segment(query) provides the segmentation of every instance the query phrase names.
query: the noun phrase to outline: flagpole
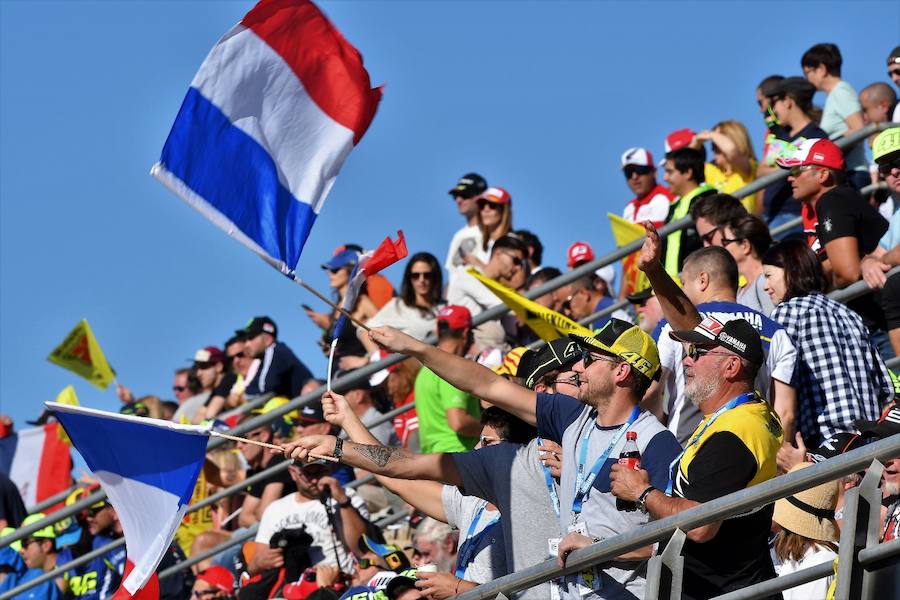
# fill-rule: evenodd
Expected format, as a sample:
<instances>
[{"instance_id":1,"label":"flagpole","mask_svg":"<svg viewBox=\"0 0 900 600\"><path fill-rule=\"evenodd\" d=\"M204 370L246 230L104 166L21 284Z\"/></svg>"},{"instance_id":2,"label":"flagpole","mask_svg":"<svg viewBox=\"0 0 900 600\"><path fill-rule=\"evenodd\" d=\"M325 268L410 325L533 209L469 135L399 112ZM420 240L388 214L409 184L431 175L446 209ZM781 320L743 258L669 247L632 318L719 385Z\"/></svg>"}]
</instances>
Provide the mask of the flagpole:
<instances>
[{"instance_id":1,"label":"flagpole","mask_svg":"<svg viewBox=\"0 0 900 600\"><path fill-rule=\"evenodd\" d=\"M222 433L211 429L209 432L211 436L218 437L237 442L240 442L283 452L285 447L278 445L264 442L247 438ZM339 461L336 457L320 455L310 453L309 456L316 459L320 459L332 462L338 463Z\"/></svg>"},{"instance_id":2,"label":"flagpole","mask_svg":"<svg viewBox=\"0 0 900 600\"><path fill-rule=\"evenodd\" d=\"M349 312L338 305L312 287L293 273L290 278L302 287L308 291L337 311L343 314L355 324L368 332L372 330L357 319Z\"/></svg>"}]
</instances>

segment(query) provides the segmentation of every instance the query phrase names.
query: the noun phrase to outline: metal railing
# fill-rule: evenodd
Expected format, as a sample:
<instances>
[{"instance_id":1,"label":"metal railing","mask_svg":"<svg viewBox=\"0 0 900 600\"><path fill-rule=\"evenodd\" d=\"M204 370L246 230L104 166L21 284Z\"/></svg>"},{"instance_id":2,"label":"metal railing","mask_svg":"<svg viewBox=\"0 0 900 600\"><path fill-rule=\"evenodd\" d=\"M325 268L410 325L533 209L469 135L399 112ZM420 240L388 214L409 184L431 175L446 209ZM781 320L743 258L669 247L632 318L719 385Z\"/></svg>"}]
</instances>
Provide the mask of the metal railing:
<instances>
[{"instance_id":1,"label":"metal railing","mask_svg":"<svg viewBox=\"0 0 900 600\"><path fill-rule=\"evenodd\" d=\"M573 552L568 556L565 568L560 568L554 558L489 582L458 596L459 600L492 600L499 594L507 595L609 561L626 553L667 539L678 531L685 532L741 513L809 488L874 466L864 486L845 495L844 522L844 536L855 534L857 519L870 519L873 511L864 510L857 512L859 490L876 489L881 472L879 461L900 455L900 434L898 434L798 471L779 476L760 484L716 499L669 517L650 522L634 529ZM651 558L648 568L647 590L657 590L658 595L646 595L647 600L661 598L680 599L680 589L660 585L660 581L676 581L675 573L662 555ZM841 549L848 557L841 556L841 570L859 566L860 551L842 537ZM854 578L839 571L839 585L850 586ZM677 545L684 542L685 536L676 534L669 543ZM667 558L680 555L682 548L673 546ZM872 507L870 494L862 498ZM874 555L884 560L886 550ZM847 600L845 596L836 596L837 600ZM863 556L873 560L872 553Z\"/></svg>"}]
</instances>

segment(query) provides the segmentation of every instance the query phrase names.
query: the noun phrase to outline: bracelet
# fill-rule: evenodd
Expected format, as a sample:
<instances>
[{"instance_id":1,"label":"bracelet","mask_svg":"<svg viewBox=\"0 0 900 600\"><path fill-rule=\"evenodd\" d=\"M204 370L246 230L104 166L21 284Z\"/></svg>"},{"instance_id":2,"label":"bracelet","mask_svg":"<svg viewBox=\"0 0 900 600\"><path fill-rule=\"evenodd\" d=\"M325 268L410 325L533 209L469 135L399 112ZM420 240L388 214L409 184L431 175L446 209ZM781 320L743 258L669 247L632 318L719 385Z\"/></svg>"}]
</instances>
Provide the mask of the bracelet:
<instances>
[{"instance_id":1,"label":"bracelet","mask_svg":"<svg viewBox=\"0 0 900 600\"><path fill-rule=\"evenodd\" d=\"M335 446L332 455L339 463L342 456L343 450L343 438L339 437L336 437Z\"/></svg>"},{"instance_id":2,"label":"bracelet","mask_svg":"<svg viewBox=\"0 0 900 600\"><path fill-rule=\"evenodd\" d=\"M338 506L343 509L351 508L352 504L350 499L349 497L346 501L337 503Z\"/></svg>"},{"instance_id":3,"label":"bracelet","mask_svg":"<svg viewBox=\"0 0 900 600\"><path fill-rule=\"evenodd\" d=\"M638 508L642 513L646 514L647 510L645 502L650 493L651 493L657 489L651 485L646 488L637 499L636 502Z\"/></svg>"}]
</instances>

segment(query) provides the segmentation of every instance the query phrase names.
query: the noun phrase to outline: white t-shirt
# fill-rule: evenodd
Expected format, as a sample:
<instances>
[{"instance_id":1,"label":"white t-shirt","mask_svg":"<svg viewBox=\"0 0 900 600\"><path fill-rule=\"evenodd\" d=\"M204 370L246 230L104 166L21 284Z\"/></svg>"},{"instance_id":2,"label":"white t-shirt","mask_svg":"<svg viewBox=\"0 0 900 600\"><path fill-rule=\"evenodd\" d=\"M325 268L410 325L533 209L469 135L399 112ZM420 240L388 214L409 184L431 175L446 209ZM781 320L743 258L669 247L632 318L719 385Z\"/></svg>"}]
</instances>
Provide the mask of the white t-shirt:
<instances>
[{"instance_id":1,"label":"white t-shirt","mask_svg":"<svg viewBox=\"0 0 900 600\"><path fill-rule=\"evenodd\" d=\"M448 281L452 280L457 271L464 269L463 257L481 248L482 240L482 236L479 228L475 225L467 225L456 232L451 240L445 265L449 277Z\"/></svg>"},{"instance_id":2,"label":"white t-shirt","mask_svg":"<svg viewBox=\"0 0 900 600\"><path fill-rule=\"evenodd\" d=\"M837 554L828 548L816 545L807 549L806 555L799 561L788 561L779 564L773 553L773 562L778 576L785 576L823 563L830 562L837 558ZM835 575L828 576L781 592L784 600L816 600L826 598L828 589Z\"/></svg>"},{"instance_id":3,"label":"white t-shirt","mask_svg":"<svg viewBox=\"0 0 900 600\"><path fill-rule=\"evenodd\" d=\"M447 301L449 305L458 305L465 306L470 312L473 318L478 314L490 307L500 304L501 300L482 283L466 271L460 271L447 287Z\"/></svg>"},{"instance_id":4,"label":"white t-shirt","mask_svg":"<svg viewBox=\"0 0 900 600\"><path fill-rule=\"evenodd\" d=\"M263 513L255 539L257 543L268 545L272 536L277 532L286 529L305 527L307 532L313 539L313 543L309 548L309 555L313 565L324 564L337 564L335 553L336 545L342 571L351 572L353 566L351 557L337 532L332 532L324 506L319 500L298 501L299 493L294 493L271 503ZM364 519L369 519L369 513L364 501L353 489L347 489L346 493L352 505ZM336 518L340 518L340 509L334 499L329 499Z\"/></svg>"},{"instance_id":5,"label":"white t-shirt","mask_svg":"<svg viewBox=\"0 0 900 600\"><path fill-rule=\"evenodd\" d=\"M394 297L385 304L367 323L370 328L387 325L395 328L417 339L421 340L434 331L438 307L425 311L417 307L409 307L398 297Z\"/></svg>"},{"instance_id":6,"label":"white t-shirt","mask_svg":"<svg viewBox=\"0 0 900 600\"><path fill-rule=\"evenodd\" d=\"M781 325L757 311L733 302L708 302L696 306L702 316L711 316L724 323L737 318L743 318L756 328L762 338L766 361L760 370L756 382L756 388L769 397L772 378L791 385L797 359L797 351L787 333ZM703 416L699 409L684 396L683 353L683 345L669 336L672 327L665 320L660 322L654 334L657 344L661 365L669 374L663 383L667 392L669 414L668 427L683 446L686 442Z\"/></svg>"},{"instance_id":7,"label":"white t-shirt","mask_svg":"<svg viewBox=\"0 0 900 600\"><path fill-rule=\"evenodd\" d=\"M479 520L474 529L472 539L477 541L469 563L465 569L463 579L479 584L488 582L508 574L504 546L503 529L500 523L492 527L490 531L479 537L488 524L500 517L500 512L486 509L487 501L473 496L465 496L454 486L445 485L442 490L442 502L448 524L459 530L459 545L463 545L475 516L479 514Z\"/></svg>"}]
</instances>

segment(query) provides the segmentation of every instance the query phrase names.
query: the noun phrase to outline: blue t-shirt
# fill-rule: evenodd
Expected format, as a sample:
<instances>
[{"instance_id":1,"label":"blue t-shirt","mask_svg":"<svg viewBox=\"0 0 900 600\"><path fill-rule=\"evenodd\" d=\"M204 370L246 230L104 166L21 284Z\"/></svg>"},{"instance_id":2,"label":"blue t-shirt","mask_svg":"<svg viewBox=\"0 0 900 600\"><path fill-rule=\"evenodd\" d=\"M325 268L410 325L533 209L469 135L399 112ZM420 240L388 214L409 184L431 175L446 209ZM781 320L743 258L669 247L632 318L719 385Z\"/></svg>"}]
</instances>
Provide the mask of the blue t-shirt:
<instances>
[{"instance_id":1,"label":"blue t-shirt","mask_svg":"<svg viewBox=\"0 0 900 600\"><path fill-rule=\"evenodd\" d=\"M11 600L62 600L64 597L54 580L44 582L11 597ZM19 577L14 573L10 573L0 584L0 594L27 582L37 578L44 574L44 570L33 568L26 571Z\"/></svg>"},{"instance_id":2,"label":"blue t-shirt","mask_svg":"<svg viewBox=\"0 0 900 600\"><path fill-rule=\"evenodd\" d=\"M126 549L124 545L111 550L105 554L95 558L89 562L66 571L64 577L68 584L70 596L82 600L101 600L112 595L119 586L124 570L126 558ZM96 534L92 542L92 550L96 550L114 542L114 538ZM57 559L58 564L65 564L74 559L69 547L61 549Z\"/></svg>"}]
</instances>

